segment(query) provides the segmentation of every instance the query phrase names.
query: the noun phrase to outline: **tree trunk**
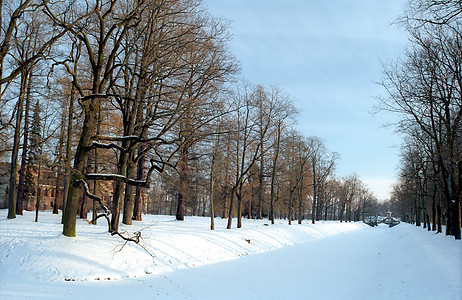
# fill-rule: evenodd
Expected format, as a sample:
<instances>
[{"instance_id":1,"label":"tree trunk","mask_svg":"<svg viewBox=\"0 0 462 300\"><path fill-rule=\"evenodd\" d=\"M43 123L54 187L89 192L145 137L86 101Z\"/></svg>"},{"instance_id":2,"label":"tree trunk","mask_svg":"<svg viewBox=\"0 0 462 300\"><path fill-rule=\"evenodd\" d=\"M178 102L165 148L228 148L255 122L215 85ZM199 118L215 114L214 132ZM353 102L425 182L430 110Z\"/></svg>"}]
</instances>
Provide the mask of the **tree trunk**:
<instances>
[{"instance_id":1,"label":"tree trunk","mask_svg":"<svg viewBox=\"0 0 462 300\"><path fill-rule=\"evenodd\" d=\"M188 164L189 146L187 142L185 142L181 151L181 155L179 163L178 162L179 168L179 188L177 201L177 205L176 220L180 221L184 221L185 211L185 196L187 192L188 187L187 176Z\"/></svg>"},{"instance_id":2,"label":"tree trunk","mask_svg":"<svg viewBox=\"0 0 462 300\"><path fill-rule=\"evenodd\" d=\"M436 231L437 229L437 204L436 195L437 189L435 188L433 189L432 200L432 231Z\"/></svg>"},{"instance_id":3,"label":"tree trunk","mask_svg":"<svg viewBox=\"0 0 462 300\"><path fill-rule=\"evenodd\" d=\"M19 179L16 205L16 214L23 215L23 209L24 195L26 168L28 167L27 158L28 149L29 133L29 118L30 104L31 100L30 98L31 88L31 84L32 80L30 79L28 81L25 101L26 107L25 106L24 124L23 145L21 157L21 164L19 174ZM32 71L29 76L32 78Z\"/></svg>"},{"instance_id":4,"label":"tree trunk","mask_svg":"<svg viewBox=\"0 0 462 300\"><path fill-rule=\"evenodd\" d=\"M79 215L80 219L88 219L88 212L89 208L88 197L83 193L82 192L80 207L80 213ZM91 155L89 152L89 154L87 157L87 164L85 172L85 174L87 174L91 172L91 163L92 161L90 157Z\"/></svg>"},{"instance_id":5,"label":"tree trunk","mask_svg":"<svg viewBox=\"0 0 462 300\"><path fill-rule=\"evenodd\" d=\"M118 231L118 229L120 218L120 209L123 204L123 200L125 187L125 183L118 181L115 184L113 196L112 207L111 227L110 230L114 231ZM125 176L126 174L128 159L129 154L125 152L121 154L119 160L117 173ZM123 148L127 148L128 144L124 143Z\"/></svg>"},{"instance_id":6,"label":"tree trunk","mask_svg":"<svg viewBox=\"0 0 462 300\"><path fill-rule=\"evenodd\" d=\"M292 209L293 203L293 198L294 190L291 189L289 199L289 205L288 210L289 208L288 219L288 224L291 225L292 223L292 215L293 211L292 213L293 207Z\"/></svg>"},{"instance_id":7,"label":"tree trunk","mask_svg":"<svg viewBox=\"0 0 462 300\"><path fill-rule=\"evenodd\" d=\"M124 205L123 218L122 222L127 225L132 225L132 220L134 208L134 190L135 190L134 186L130 185L131 184L126 184L124 200ZM136 168L135 164L133 161L134 155L132 154L127 165L127 177L131 178L135 178Z\"/></svg>"},{"instance_id":8,"label":"tree trunk","mask_svg":"<svg viewBox=\"0 0 462 300\"><path fill-rule=\"evenodd\" d=\"M281 123L280 120L277 124L276 142L275 144L276 150L275 148L274 155L272 168L271 177L271 187L270 198L271 196L270 203L270 211L269 216L272 224L274 224L274 201L275 197L274 190L275 185L276 169L278 158L280 146L281 127Z\"/></svg>"},{"instance_id":9,"label":"tree trunk","mask_svg":"<svg viewBox=\"0 0 462 300\"><path fill-rule=\"evenodd\" d=\"M71 162L72 150L73 122L75 90L75 86L71 83L69 102L67 121L68 121L67 128L66 139L65 162L64 160L65 168L65 176L63 192L62 211L62 218L61 223L64 224L64 218L67 202L71 181ZM76 67L75 65L74 70L76 74Z\"/></svg>"},{"instance_id":10,"label":"tree trunk","mask_svg":"<svg viewBox=\"0 0 462 300\"><path fill-rule=\"evenodd\" d=\"M177 204L176 219L178 221L184 221L185 212L184 199L184 195L183 193L179 191L177 197Z\"/></svg>"},{"instance_id":11,"label":"tree trunk","mask_svg":"<svg viewBox=\"0 0 462 300\"><path fill-rule=\"evenodd\" d=\"M136 187L135 202L134 210L133 215L134 220L139 221L143 220L142 219L143 201L144 197L143 192L144 189L141 187ZM145 159L144 155L139 158L139 159L137 163L137 174L136 176L137 180L142 180L144 176Z\"/></svg>"},{"instance_id":12,"label":"tree trunk","mask_svg":"<svg viewBox=\"0 0 462 300\"><path fill-rule=\"evenodd\" d=\"M233 212L234 196L235 192L235 188L233 187L231 190L231 196L229 206L228 214L227 229L231 229L232 224Z\"/></svg>"},{"instance_id":13,"label":"tree trunk","mask_svg":"<svg viewBox=\"0 0 462 300\"><path fill-rule=\"evenodd\" d=\"M97 225L97 221L96 217L97 215L98 205L99 205L95 199L93 199L92 216L92 225ZM101 131L101 103L98 103L98 107L97 108L98 110L97 115L98 113L97 125L96 134L99 135ZM96 147L94 150L94 173L97 174L99 170L98 165L98 150ZM98 182L96 179L93 183L93 195L97 196L98 192Z\"/></svg>"},{"instance_id":14,"label":"tree trunk","mask_svg":"<svg viewBox=\"0 0 462 300\"><path fill-rule=\"evenodd\" d=\"M215 229L214 218L215 218L214 205L214 163L215 159L213 157L212 162L210 177L210 189L209 193L210 203L210 214L211 224L210 229L213 230Z\"/></svg>"},{"instance_id":15,"label":"tree trunk","mask_svg":"<svg viewBox=\"0 0 462 300\"><path fill-rule=\"evenodd\" d=\"M242 202L242 193L241 191L242 187L239 187L239 191L236 193L237 201L237 228L241 228L242 226L242 206L241 208Z\"/></svg>"},{"instance_id":16,"label":"tree trunk","mask_svg":"<svg viewBox=\"0 0 462 300\"><path fill-rule=\"evenodd\" d=\"M42 158L43 156L43 145L40 145L39 160L37 177L36 190L36 195L35 214L35 222L38 222L39 211L40 207L41 199L41 192L40 185L39 185L41 181ZM41 141L40 141L41 143L43 142Z\"/></svg>"},{"instance_id":17,"label":"tree trunk","mask_svg":"<svg viewBox=\"0 0 462 300\"><path fill-rule=\"evenodd\" d=\"M263 176L264 178L263 171L264 167L263 150L263 138L260 139L261 147L260 145L261 150L260 167L258 179L259 179L258 194L257 214L257 219L261 220L262 218L262 208L263 188Z\"/></svg>"},{"instance_id":18,"label":"tree trunk","mask_svg":"<svg viewBox=\"0 0 462 300\"><path fill-rule=\"evenodd\" d=\"M303 196L303 173L301 176L301 182L299 185L299 193L298 198L299 196L298 215L298 224L302 224L303 214L303 200L302 202Z\"/></svg>"},{"instance_id":19,"label":"tree trunk","mask_svg":"<svg viewBox=\"0 0 462 300\"><path fill-rule=\"evenodd\" d=\"M11 163L9 185L9 189L8 214L7 218L9 219L16 218L16 211L17 193L18 163L18 159L20 144L20 136L21 126L23 115L24 102L26 91L26 86L28 75L26 72L22 72L21 76L20 93L17 104L16 120L15 129L13 140L13 146L11 158Z\"/></svg>"},{"instance_id":20,"label":"tree trunk","mask_svg":"<svg viewBox=\"0 0 462 300\"><path fill-rule=\"evenodd\" d=\"M228 204L230 179L229 178L229 171L231 154L230 143L231 145L231 140L228 136L227 141L227 146L225 166L225 170L224 189L224 196L223 209L222 218L226 218L229 210Z\"/></svg>"},{"instance_id":21,"label":"tree trunk","mask_svg":"<svg viewBox=\"0 0 462 300\"><path fill-rule=\"evenodd\" d=\"M316 212L317 200L317 191L316 172L316 165L315 158L312 163L312 168L313 172L312 177L313 175L313 194L312 213L312 224L315 224L316 215L317 211Z\"/></svg>"},{"instance_id":22,"label":"tree trunk","mask_svg":"<svg viewBox=\"0 0 462 300\"><path fill-rule=\"evenodd\" d=\"M96 133L97 113L96 105L97 100L93 99L88 99L84 104L85 116L80 137L78 146L75 154L74 167L75 172L71 177L67 201L63 221L63 235L70 237L76 237L76 220L80 194L81 194L81 189L79 180L83 179L82 174L84 174L88 156L91 139Z\"/></svg>"},{"instance_id":23,"label":"tree trunk","mask_svg":"<svg viewBox=\"0 0 462 300\"><path fill-rule=\"evenodd\" d=\"M63 149L65 134L65 123L66 119L65 114L65 110L64 105L63 105L61 113L61 121L60 130L58 150L58 155L59 157L57 171L56 182L55 187L56 185L56 190L54 199L53 204L53 214L58 214L59 212L58 208L59 204L58 203L58 199L62 197L60 190L61 190L61 185L63 181L61 167L62 160L63 154Z\"/></svg>"}]
</instances>

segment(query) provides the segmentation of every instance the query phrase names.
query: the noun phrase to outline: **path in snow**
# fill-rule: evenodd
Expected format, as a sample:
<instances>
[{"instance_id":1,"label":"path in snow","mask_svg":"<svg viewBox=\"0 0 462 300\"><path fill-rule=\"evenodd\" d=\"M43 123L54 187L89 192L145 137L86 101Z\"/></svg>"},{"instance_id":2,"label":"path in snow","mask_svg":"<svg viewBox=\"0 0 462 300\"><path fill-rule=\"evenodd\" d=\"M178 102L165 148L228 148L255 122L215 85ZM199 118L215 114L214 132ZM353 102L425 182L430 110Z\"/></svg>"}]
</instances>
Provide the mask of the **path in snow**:
<instances>
[{"instance_id":1,"label":"path in snow","mask_svg":"<svg viewBox=\"0 0 462 300\"><path fill-rule=\"evenodd\" d=\"M295 297L302 299L462 299L461 242L441 235L436 235L407 224L401 224L392 228L381 226L373 228L364 225L360 229L343 233L323 239L316 240L259 254L255 254L228 261L138 278L128 278L116 281L78 282L40 282L24 287L18 281L18 285L7 284L10 291L2 295L17 296L30 298L87 299L259 299L289 299ZM0 297L2 292L0 285Z\"/></svg>"},{"instance_id":2,"label":"path in snow","mask_svg":"<svg viewBox=\"0 0 462 300\"><path fill-rule=\"evenodd\" d=\"M330 238L285 248L235 261L172 273L157 281L162 287L163 296L176 296L188 295L190 299L212 299L220 295L219 299L289 299L293 297L307 299L462 299L462 270L460 249L453 251L447 251L445 243L440 244L421 229L407 224L402 224L393 228L383 226L350 232ZM170 294L172 290L178 290L178 295Z\"/></svg>"}]
</instances>

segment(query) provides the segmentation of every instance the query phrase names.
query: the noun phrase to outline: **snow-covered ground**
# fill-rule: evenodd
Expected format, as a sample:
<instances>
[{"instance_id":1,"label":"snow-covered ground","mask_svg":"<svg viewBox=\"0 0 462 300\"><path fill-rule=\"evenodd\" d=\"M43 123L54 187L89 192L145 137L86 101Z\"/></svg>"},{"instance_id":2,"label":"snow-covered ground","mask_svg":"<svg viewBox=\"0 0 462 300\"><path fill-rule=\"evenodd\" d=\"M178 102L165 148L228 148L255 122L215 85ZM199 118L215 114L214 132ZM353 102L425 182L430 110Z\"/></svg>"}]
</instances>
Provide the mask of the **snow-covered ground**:
<instances>
[{"instance_id":1,"label":"snow-covered ground","mask_svg":"<svg viewBox=\"0 0 462 300\"><path fill-rule=\"evenodd\" d=\"M370 227L361 223L317 222L314 226L307 221L289 226L283 219L267 227L268 221L243 220L243 228L226 230L226 220L215 219L216 231L209 231L210 222L208 218L189 217L183 222L176 222L172 216L145 216L143 221L121 228L131 232L142 230L141 246L130 243L125 245L121 239L108 235L106 224L101 220L96 227L77 219L77 238L62 237L61 217L47 212L41 212L38 224L34 222L34 214L29 211L13 220L6 220L7 210L0 210L0 299L242 299L285 299L292 296L307 299L462 299L462 242L440 234L436 235L414 226L402 223L392 228L386 226Z\"/></svg>"}]
</instances>

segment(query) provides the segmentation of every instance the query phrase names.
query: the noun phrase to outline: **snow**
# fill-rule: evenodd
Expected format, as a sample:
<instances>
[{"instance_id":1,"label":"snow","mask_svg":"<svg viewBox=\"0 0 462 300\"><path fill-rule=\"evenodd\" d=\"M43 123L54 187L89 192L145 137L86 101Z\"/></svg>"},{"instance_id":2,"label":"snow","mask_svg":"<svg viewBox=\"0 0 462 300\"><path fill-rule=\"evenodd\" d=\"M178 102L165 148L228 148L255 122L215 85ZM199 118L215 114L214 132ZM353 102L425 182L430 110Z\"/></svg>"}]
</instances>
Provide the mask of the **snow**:
<instances>
[{"instance_id":1,"label":"snow","mask_svg":"<svg viewBox=\"0 0 462 300\"><path fill-rule=\"evenodd\" d=\"M107 226L102 219L96 227L77 219L77 238L62 237L61 216L45 212L40 212L38 224L34 222L34 212L28 212L12 220L6 220L7 210L0 210L0 299L135 299L283 299L291 297L318 299L462 299L462 242L403 223L392 228L382 225L374 228L361 223L317 222L314 226L305 220L302 225L295 224L290 226L283 220L277 220L275 225L267 225L269 221L243 220L243 228L226 230L226 220L215 219L216 231L209 230L210 218L187 217L184 222L175 221L173 216L143 216L144 220L131 226L122 225L121 229L132 233L141 229L142 237L141 247L132 243L125 244L121 239L107 233Z\"/></svg>"}]
</instances>

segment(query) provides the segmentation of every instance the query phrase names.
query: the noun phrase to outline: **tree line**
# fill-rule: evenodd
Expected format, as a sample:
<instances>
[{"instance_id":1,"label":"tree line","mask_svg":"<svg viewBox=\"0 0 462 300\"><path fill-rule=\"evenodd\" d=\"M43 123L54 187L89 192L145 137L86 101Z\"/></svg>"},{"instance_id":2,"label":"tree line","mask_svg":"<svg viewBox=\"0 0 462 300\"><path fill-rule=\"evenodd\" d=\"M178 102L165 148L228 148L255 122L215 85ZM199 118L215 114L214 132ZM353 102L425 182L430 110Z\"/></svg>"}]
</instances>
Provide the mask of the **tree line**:
<instances>
[{"instance_id":1,"label":"tree line","mask_svg":"<svg viewBox=\"0 0 462 300\"><path fill-rule=\"evenodd\" d=\"M228 229L235 218L239 228L243 217L263 219L287 218L289 223L311 216L312 221L327 219L346 221L360 220L377 209L377 200L356 175L339 179L335 177L335 164L340 155L327 149L321 139L303 135L295 129L296 109L291 98L276 86L266 87L237 80L240 65L226 46L229 40L228 23L209 15L200 1L192 0L103 0L81 1L25 0L1 0L0 88L0 155L11 162L8 201L8 219L22 213L25 198L32 195L36 204L37 218L40 207L40 194L37 190L45 169L52 170L56 178L53 205L54 214L62 209L63 235L76 236L76 217L87 219L88 210L93 210L89 223L95 224L100 217L106 220L111 233L130 240L138 237L119 234L119 222L130 225L133 220L141 220L143 212L176 214L176 220L184 220L185 214L199 214L211 216L211 229L216 215L228 219Z\"/></svg>"},{"instance_id":2,"label":"tree line","mask_svg":"<svg viewBox=\"0 0 462 300\"><path fill-rule=\"evenodd\" d=\"M399 181L394 187L390 204L395 212L400 213L402 220L439 232L443 230L442 225L446 225L446 234L452 235L457 239L461 239L462 164L462 3L456 0L442 1L419 0L411 3L405 15L399 19L399 24L408 32L411 44L402 58L384 67L385 78L382 84L389 95L381 99L382 108L400 115L400 119L396 126L397 130L405 136L401 152L401 163Z\"/></svg>"}]
</instances>

